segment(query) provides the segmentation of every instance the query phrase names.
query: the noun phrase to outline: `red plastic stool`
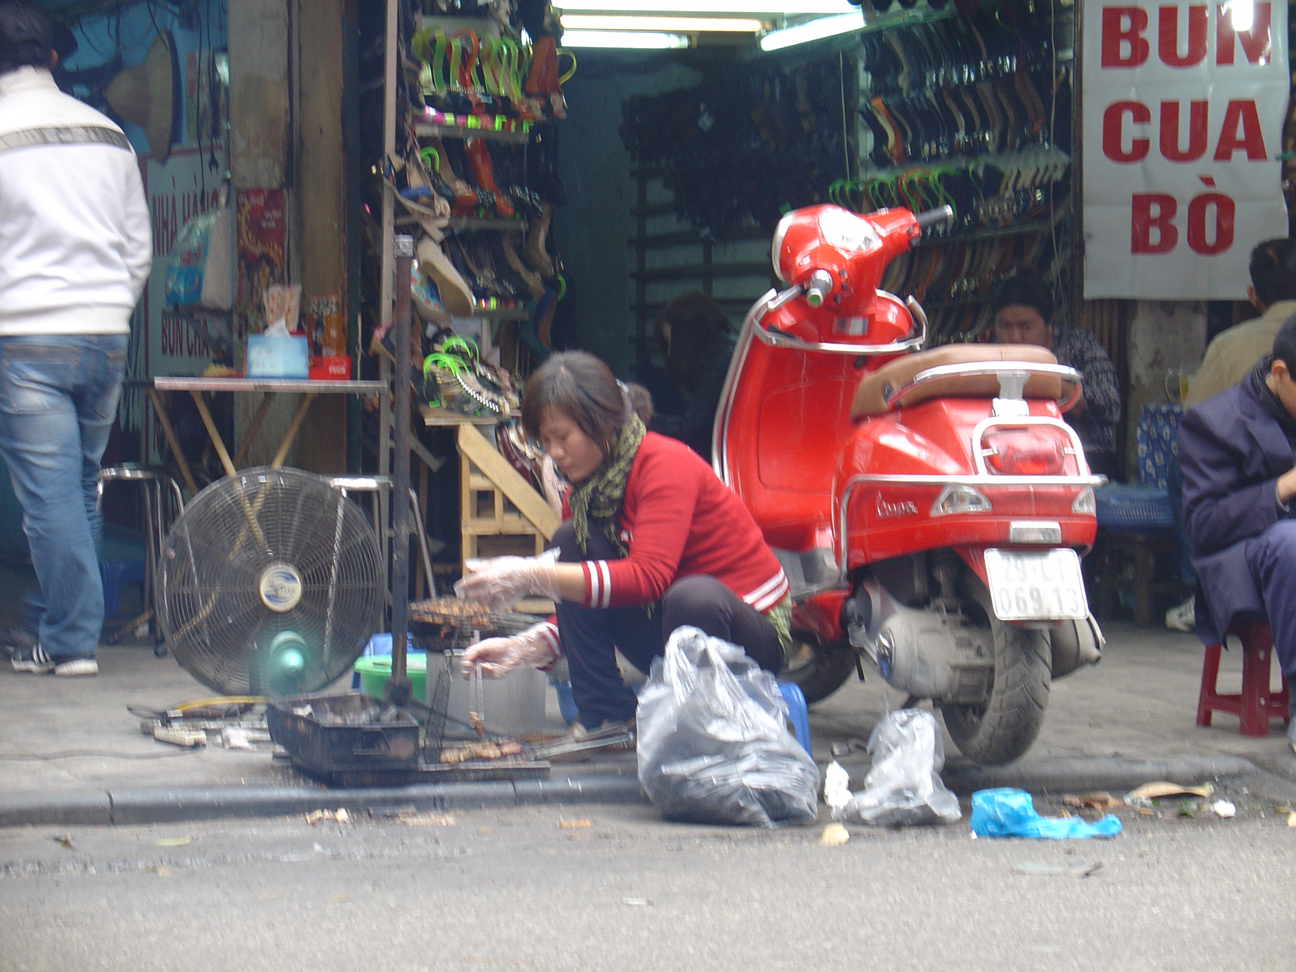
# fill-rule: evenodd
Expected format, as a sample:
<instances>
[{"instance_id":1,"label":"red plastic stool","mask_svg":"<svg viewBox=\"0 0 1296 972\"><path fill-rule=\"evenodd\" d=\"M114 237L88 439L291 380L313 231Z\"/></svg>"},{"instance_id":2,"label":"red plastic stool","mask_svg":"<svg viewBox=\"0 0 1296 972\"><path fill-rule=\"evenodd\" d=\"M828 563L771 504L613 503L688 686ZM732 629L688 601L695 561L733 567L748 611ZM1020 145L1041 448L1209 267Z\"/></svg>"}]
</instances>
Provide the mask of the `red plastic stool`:
<instances>
[{"instance_id":1,"label":"red plastic stool","mask_svg":"<svg viewBox=\"0 0 1296 972\"><path fill-rule=\"evenodd\" d=\"M1242 649L1242 685L1240 694L1223 694L1217 691L1217 678L1221 654L1221 645L1206 647L1196 723L1200 726L1210 726L1212 710L1226 712L1240 717L1240 733L1247 736L1267 736L1271 719L1280 718L1286 721L1288 717L1288 690L1285 680L1281 691L1274 693L1270 687L1271 671L1272 637L1268 623L1263 621L1236 622L1229 632L1240 638Z\"/></svg>"}]
</instances>

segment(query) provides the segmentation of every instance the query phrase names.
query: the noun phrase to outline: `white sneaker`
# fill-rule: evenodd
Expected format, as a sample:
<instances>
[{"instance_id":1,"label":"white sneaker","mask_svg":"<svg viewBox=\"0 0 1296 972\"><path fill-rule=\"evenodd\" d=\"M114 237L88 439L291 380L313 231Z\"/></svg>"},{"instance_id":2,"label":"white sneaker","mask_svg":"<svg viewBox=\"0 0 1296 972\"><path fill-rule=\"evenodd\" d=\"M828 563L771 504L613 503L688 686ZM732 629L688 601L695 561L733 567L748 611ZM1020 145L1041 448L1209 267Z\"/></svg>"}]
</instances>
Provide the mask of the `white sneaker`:
<instances>
[{"instance_id":1,"label":"white sneaker","mask_svg":"<svg viewBox=\"0 0 1296 972\"><path fill-rule=\"evenodd\" d=\"M92 657L88 658L79 658L56 664L54 668L54 675L65 677L80 677L97 675L99 670L96 659Z\"/></svg>"},{"instance_id":2,"label":"white sneaker","mask_svg":"<svg viewBox=\"0 0 1296 972\"><path fill-rule=\"evenodd\" d=\"M59 662L48 656L40 644L37 642L29 646L17 649L10 660L15 671L37 674L47 674L52 673L57 676L70 677L98 675L98 665L94 657L85 657Z\"/></svg>"},{"instance_id":3,"label":"white sneaker","mask_svg":"<svg viewBox=\"0 0 1296 972\"><path fill-rule=\"evenodd\" d=\"M1183 632L1193 632L1195 628L1195 595L1190 595L1185 601L1167 611L1165 617L1165 626L1170 629Z\"/></svg>"}]
</instances>

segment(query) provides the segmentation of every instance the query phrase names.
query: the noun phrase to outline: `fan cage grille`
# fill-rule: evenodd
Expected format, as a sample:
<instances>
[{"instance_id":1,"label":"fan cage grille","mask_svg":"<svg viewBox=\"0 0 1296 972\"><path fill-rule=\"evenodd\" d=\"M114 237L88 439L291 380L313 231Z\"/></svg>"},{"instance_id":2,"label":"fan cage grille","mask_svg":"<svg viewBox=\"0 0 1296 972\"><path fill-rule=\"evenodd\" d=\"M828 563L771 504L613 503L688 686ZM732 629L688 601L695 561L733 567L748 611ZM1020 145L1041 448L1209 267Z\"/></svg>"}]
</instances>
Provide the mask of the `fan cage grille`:
<instances>
[{"instance_id":1,"label":"fan cage grille","mask_svg":"<svg viewBox=\"0 0 1296 972\"><path fill-rule=\"evenodd\" d=\"M165 540L159 577L159 619L165 639L179 663L204 685L227 694L245 694L252 690L253 652L266 652L277 633L294 631L307 645L306 669L299 686L302 693L319 691L348 673L379 623L383 602L379 540L360 508L317 476L294 469L255 468L211 484L185 507ZM302 597L289 611L271 610L262 596L263 576L275 565L287 565L300 580Z\"/></svg>"}]
</instances>

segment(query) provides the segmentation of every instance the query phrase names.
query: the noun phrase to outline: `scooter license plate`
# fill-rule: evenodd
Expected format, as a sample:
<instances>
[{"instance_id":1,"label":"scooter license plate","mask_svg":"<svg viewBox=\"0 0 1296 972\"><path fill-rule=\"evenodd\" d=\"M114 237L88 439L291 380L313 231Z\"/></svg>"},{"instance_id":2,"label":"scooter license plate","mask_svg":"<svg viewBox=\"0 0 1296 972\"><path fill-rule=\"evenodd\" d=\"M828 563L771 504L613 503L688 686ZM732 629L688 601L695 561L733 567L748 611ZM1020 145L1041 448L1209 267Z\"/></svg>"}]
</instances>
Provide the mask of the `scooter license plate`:
<instances>
[{"instance_id":1,"label":"scooter license plate","mask_svg":"<svg viewBox=\"0 0 1296 972\"><path fill-rule=\"evenodd\" d=\"M1059 548L1036 551L1007 550L991 548L985 551L985 563L994 612L1000 620L1011 621L1024 620L1083 619L1089 614L1078 554L1073 549Z\"/></svg>"}]
</instances>

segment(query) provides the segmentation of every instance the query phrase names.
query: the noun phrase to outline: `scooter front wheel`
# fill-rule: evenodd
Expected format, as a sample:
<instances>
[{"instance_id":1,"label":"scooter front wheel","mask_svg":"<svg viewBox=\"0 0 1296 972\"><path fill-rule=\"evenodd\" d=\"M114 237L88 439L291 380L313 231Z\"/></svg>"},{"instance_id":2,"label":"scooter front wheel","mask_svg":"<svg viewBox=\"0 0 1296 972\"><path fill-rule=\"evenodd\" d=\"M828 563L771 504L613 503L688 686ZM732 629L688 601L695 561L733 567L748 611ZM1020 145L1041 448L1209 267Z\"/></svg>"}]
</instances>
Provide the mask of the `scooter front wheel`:
<instances>
[{"instance_id":1,"label":"scooter front wheel","mask_svg":"<svg viewBox=\"0 0 1296 972\"><path fill-rule=\"evenodd\" d=\"M965 614L974 627L982 628L993 644L993 680L988 699L981 705L949 704L941 707L948 733L963 755L983 765L1002 765L1015 761L1027 752L1037 737L1043 722L1051 685L1050 642L1045 632L1023 628L997 619L991 610L989 593L976 575L968 573L964 582Z\"/></svg>"},{"instance_id":2,"label":"scooter front wheel","mask_svg":"<svg viewBox=\"0 0 1296 972\"><path fill-rule=\"evenodd\" d=\"M856 653L847 643L826 643L815 637L794 629L792 635L796 652L778 676L781 680L794 682L800 688L808 704L813 704L826 698L842 686L856 669Z\"/></svg>"}]
</instances>

